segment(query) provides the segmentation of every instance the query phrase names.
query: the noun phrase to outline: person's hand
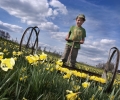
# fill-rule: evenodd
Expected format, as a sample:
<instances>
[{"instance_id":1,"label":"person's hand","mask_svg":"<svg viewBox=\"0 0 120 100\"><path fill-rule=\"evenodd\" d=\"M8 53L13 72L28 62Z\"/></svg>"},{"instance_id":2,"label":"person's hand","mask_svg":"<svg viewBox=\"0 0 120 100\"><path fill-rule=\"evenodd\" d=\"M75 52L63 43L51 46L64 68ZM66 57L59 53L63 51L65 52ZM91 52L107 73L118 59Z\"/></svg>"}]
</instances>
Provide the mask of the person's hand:
<instances>
[{"instance_id":1,"label":"person's hand","mask_svg":"<svg viewBox=\"0 0 120 100\"><path fill-rule=\"evenodd\" d=\"M83 44L85 42L82 40L78 43Z\"/></svg>"},{"instance_id":2,"label":"person's hand","mask_svg":"<svg viewBox=\"0 0 120 100\"><path fill-rule=\"evenodd\" d=\"M68 41L70 36L69 37L69 32L65 38L66 41Z\"/></svg>"},{"instance_id":3,"label":"person's hand","mask_svg":"<svg viewBox=\"0 0 120 100\"><path fill-rule=\"evenodd\" d=\"M68 41L70 39L66 37L65 40Z\"/></svg>"}]
</instances>

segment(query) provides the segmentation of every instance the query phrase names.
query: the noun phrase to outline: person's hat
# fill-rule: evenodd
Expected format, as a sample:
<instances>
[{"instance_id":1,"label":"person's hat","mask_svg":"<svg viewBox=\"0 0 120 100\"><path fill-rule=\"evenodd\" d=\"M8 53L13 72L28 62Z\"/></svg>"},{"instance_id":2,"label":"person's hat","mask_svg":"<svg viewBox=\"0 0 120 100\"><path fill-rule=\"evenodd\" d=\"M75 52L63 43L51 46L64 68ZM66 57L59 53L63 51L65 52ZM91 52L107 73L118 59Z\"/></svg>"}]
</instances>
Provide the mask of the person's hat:
<instances>
[{"instance_id":1,"label":"person's hat","mask_svg":"<svg viewBox=\"0 0 120 100\"><path fill-rule=\"evenodd\" d=\"M85 22L86 18L85 20L85 15L84 14L80 14L76 17L79 18L83 18Z\"/></svg>"}]
</instances>

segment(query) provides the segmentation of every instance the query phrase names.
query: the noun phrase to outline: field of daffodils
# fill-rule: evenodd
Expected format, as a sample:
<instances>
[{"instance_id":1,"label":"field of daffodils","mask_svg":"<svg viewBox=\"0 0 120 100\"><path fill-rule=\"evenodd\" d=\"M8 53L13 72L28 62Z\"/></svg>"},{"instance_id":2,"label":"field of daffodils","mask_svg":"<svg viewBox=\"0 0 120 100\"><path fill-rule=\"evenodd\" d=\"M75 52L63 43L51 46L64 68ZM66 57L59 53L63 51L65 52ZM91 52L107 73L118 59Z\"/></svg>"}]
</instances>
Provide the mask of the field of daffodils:
<instances>
[{"instance_id":1,"label":"field of daffodils","mask_svg":"<svg viewBox=\"0 0 120 100\"><path fill-rule=\"evenodd\" d=\"M62 63L63 64L59 58L46 52L38 51L37 54L31 55L29 50L25 50L23 47L21 52L20 50L19 52L19 44L14 43L8 40L7 40L0 38L0 100L120 100L120 75L117 75L111 90L108 92L105 91L110 82L109 80L110 78L109 76L108 80L97 76L91 75L81 72L79 72L75 70L71 70L67 68L62 67ZM82 64L77 64L78 68L82 68L85 70L89 71L93 71L96 73L102 73L102 70Z\"/></svg>"}]
</instances>

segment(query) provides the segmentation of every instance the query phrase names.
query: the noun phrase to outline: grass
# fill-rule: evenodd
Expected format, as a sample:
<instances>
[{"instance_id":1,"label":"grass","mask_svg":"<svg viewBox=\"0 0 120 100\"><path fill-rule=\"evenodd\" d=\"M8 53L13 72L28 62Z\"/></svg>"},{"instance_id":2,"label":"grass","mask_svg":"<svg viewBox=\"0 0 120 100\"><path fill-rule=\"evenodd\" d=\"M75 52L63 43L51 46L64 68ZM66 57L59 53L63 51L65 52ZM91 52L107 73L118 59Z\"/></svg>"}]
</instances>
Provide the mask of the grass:
<instances>
[{"instance_id":1,"label":"grass","mask_svg":"<svg viewBox=\"0 0 120 100\"><path fill-rule=\"evenodd\" d=\"M79 98L82 100L120 100L120 95L119 97L120 91L120 77L118 74L117 76L114 85L112 86L112 90L108 93L104 91L108 85L109 83L109 79L107 83L102 83L98 80L90 80L90 76L83 77L77 76L76 77L77 74L82 75L84 74L80 73L66 69L61 68L59 65L56 64L56 62L60 58L53 54L53 55L46 52L47 56L47 61L42 62L44 61L38 60L35 64L31 64L24 58L29 55L30 55L28 50L27 52L27 56L23 51L23 54L19 56L13 56L13 51L19 52L19 44L17 44L8 40L2 39L0 39L0 52L4 52L4 55L3 59L7 58L16 57L17 59L14 66L13 65L13 69L9 69L8 71L3 71L1 67L0 72L0 100L79 100ZM78 68L101 74L103 70L87 65L81 63L77 63ZM72 94L72 92L75 93L76 98L70 99L66 97L69 94L73 95ZM83 83L87 83L86 84L90 83L90 85L86 87ZM68 93L67 94L66 90L73 91ZM39 50L38 55L42 54ZM58 67L55 66L59 66L59 70ZM69 97L72 98L72 97L73 96Z\"/></svg>"}]
</instances>

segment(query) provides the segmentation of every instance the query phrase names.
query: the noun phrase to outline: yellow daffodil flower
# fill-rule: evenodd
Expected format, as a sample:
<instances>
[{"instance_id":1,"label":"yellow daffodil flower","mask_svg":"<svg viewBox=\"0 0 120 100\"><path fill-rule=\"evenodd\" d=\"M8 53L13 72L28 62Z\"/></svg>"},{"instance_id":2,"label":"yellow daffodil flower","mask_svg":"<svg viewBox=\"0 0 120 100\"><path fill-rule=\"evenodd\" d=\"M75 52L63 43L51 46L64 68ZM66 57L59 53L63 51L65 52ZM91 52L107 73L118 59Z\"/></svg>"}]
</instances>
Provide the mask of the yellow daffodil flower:
<instances>
[{"instance_id":1,"label":"yellow daffodil flower","mask_svg":"<svg viewBox=\"0 0 120 100\"><path fill-rule=\"evenodd\" d=\"M20 77L20 81L27 81L25 80L29 77L27 76L22 76L24 77Z\"/></svg>"},{"instance_id":2,"label":"yellow daffodil flower","mask_svg":"<svg viewBox=\"0 0 120 100\"><path fill-rule=\"evenodd\" d=\"M80 87L79 85L75 85L74 87L73 85L73 89L76 91L77 91L81 88Z\"/></svg>"},{"instance_id":3,"label":"yellow daffodil flower","mask_svg":"<svg viewBox=\"0 0 120 100\"><path fill-rule=\"evenodd\" d=\"M13 53L13 57L14 56L18 53L14 51L13 51L12 55Z\"/></svg>"},{"instance_id":4,"label":"yellow daffodil flower","mask_svg":"<svg viewBox=\"0 0 120 100\"><path fill-rule=\"evenodd\" d=\"M19 56L23 54L24 53L20 51L16 53L18 54L17 55Z\"/></svg>"},{"instance_id":5,"label":"yellow daffodil flower","mask_svg":"<svg viewBox=\"0 0 120 100\"><path fill-rule=\"evenodd\" d=\"M9 50L5 49L4 48L3 52L7 52Z\"/></svg>"},{"instance_id":6,"label":"yellow daffodil flower","mask_svg":"<svg viewBox=\"0 0 120 100\"><path fill-rule=\"evenodd\" d=\"M102 78L100 78L100 82L102 83L106 83L106 79Z\"/></svg>"},{"instance_id":7,"label":"yellow daffodil flower","mask_svg":"<svg viewBox=\"0 0 120 100\"><path fill-rule=\"evenodd\" d=\"M57 64L55 68L57 69L55 70L60 70L62 68L58 65Z\"/></svg>"},{"instance_id":8,"label":"yellow daffodil flower","mask_svg":"<svg viewBox=\"0 0 120 100\"><path fill-rule=\"evenodd\" d=\"M15 56L14 58L15 62L17 59Z\"/></svg>"},{"instance_id":9,"label":"yellow daffodil flower","mask_svg":"<svg viewBox=\"0 0 120 100\"><path fill-rule=\"evenodd\" d=\"M50 68L50 71L53 72L54 68Z\"/></svg>"},{"instance_id":10,"label":"yellow daffodil flower","mask_svg":"<svg viewBox=\"0 0 120 100\"><path fill-rule=\"evenodd\" d=\"M25 66L24 68L21 69L22 72L25 72L27 70Z\"/></svg>"},{"instance_id":11,"label":"yellow daffodil flower","mask_svg":"<svg viewBox=\"0 0 120 100\"><path fill-rule=\"evenodd\" d=\"M66 99L69 100L76 100L78 98L78 94L81 92L74 93L71 91L70 93L66 95ZM80 99L79 98L79 100L80 100Z\"/></svg>"},{"instance_id":12,"label":"yellow daffodil flower","mask_svg":"<svg viewBox=\"0 0 120 100\"><path fill-rule=\"evenodd\" d=\"M66 68L62 68L61 66L60 70L61 72L65 72L66 73L70 72L70 70Z\"/></svg>"},{"instance_id":13,"label":"yellow daffodil flower","mask_svg":"<svg viewBox=\"0 0 120 100\"><path fill-rule=\"evenodd\" d=\"M40 60L46 60L47 58L47 53L46 55L43 51L42 54L39 56Z\"/></svg>"},{"instance_id":14,"label":"yellow daffodil flower","mask_svg":"<svg viewBox=\"0 0 120 100\"><path fill-rule=\"evenodd\" d=\"M63 64L62 60L58 60L56 63L57 65L62 66Z\"/></svg>"},{"instance_id":15,"label":"yellow daffodil flower","mask_svg":"<svg viewBox=\"0 0 120 100\"><path fill-rule=\"evenodd\" d=\"M1 60L1 64L0 67L3 69L1 70L8 71L8 69L13 69L14 64L15 66L15 62L14 58L6 58Z\"/></svg>"},{"instance_id":16,"label":"yellow daffodil flower","mask_svg":"<svg viewBox=\"0 0 120 100\"><path fill-rule=\"evenodd\" d=\"M83 84L82 82L82 86L85 88L89 87L90 86L90 82L84 82Z\"/></svg>"},{"instance_id":17,"label":"yellow daffodil flower","mask_svg":"<svg viewBox=\"0 0 120 100\"><path fill-rule=\"evenodd\" d=\"M51 68L47 67L46 70L49 70Z\"/></svg>"},{"instance_id":18,"label":"yellow daffodil flower","mask_svg":"<svg viewBox=\"0 0 120 100\"><path fill-rule=\"evenodd\" d=\"M4 53L2 52L0 52L0 60L4 58L3 57Z\"/></svg>"},{"instance_id":19,"label":"yellow daffodil flower","mask_svg":"<svg viewBox=\"0 0 120 100\"><path fill-rule=\"evenodd\" d=\"M23 52L19 51L17 52L13 51L13 56L19 56L23 54Z\"/></svg>"},{"instance_id":20,"label":"yellow daffodil flower","mask_svg":"<svg viewBox=\"0 0 120 100\"><path fill-rule=\"evenodd\" d=\"M99 92L100 91L104 88L100 86L98 88Z\"/></svg>"},{"instance_id":21,"label":"yellow daffodil flower","mask_svg":"<svg viewBox=\"0 0 120 100\"><path fill-rule=\"evenodd\" d=\"M94 93L90 99L91 100L95 100L95 96Z\"/></svg>"},{"instance_id":22,"label":"yellow daffodil flower","mask_svg":"<svg viewBox=\"0 0 120 100\"><path fill-rule=\"evenodd\" d=\"M67 90L65 91L68 93L73 93L73 91Z\"/></svg>"},{"instance_id":23,"label":"yellow daffodil flower","mask_svg":"<svg viewBox=\"0 0 120 100\"><path fill-rule=\"evenodd\" d=\"M115 96L113 95L111 96L109 96L109 100L114 100Z\"/></svg>"},{"instance_id":24,"label":"yellow daffodil flower","mask_svg":"<svg viewBox=\"0 0 120 100\"><path fill-rule=\"evenodd\" d=\"M62 77L65 79L67 78L70 79L71 75L71 73L68 73Z\"/></svg>"},{"instance_id":25,"label":"yellow daffodil flower","mask_svg":"<svg viewBox=\"0 0 120 100\"><path fill-rule=\"evenodd\" d=\"M38 59L39 61L39 57L36 53L34 56L37 62Z\"/></svg>"},{"instance_id":26,"label":"yellow daffodil flower","mask_svg":"<svg viewBox=\"0 0 120 100\"><path fill-rule=\"evenodd\" d=\"M90 76L90 80L94 80L98 77L95 76Z\"/></svg>"},{"instance_id":27,"label":"yellow daffodil flower","mask_svg":"<svg viewBox=\"0 0 120 100\"><path fill-rule=\"evenodd\" d=\"M27 100L24 96L22 100Z\"/></svg>"},{"instance_id":28,"label":"yellow daffodil flower","mask_svg":"<svg viewBox=\"0 0 120 100\"><path fill-rule=\"evenodd\" d=\"M31 56L26 56L26 58L30 64L34 63L36 59L35 58L33 55L29 55Z\"/></svg>"}]
</instances>

